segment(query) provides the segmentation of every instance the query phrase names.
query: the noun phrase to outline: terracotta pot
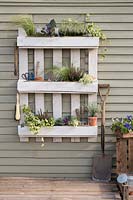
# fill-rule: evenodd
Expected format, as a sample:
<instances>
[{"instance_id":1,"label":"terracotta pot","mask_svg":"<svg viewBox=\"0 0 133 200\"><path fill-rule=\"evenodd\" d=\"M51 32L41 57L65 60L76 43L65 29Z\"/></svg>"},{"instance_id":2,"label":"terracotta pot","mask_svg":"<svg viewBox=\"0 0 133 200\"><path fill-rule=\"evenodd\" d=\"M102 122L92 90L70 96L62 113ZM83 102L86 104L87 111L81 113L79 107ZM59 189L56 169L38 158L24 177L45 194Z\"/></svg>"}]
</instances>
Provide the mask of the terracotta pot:
<instances>
[{"instance_id":1,"label":"terracotta pot","mask_svg":"<svg viewBox=\"0 0 133 200\"><path fill-rule=\"evenodd\" d=\"M35 81L43 81L43 78L41 77L37 77L36 76Z\"/></svg>"},{"instance_id":2,"label":"terracotta pot","mask_svg":"<svg viewBox=\"0 0 133 200\"><path fill-rule=\"evenodd\" d=\"M97 117L88 117L88 125L91 126L97 126Z\"/></svg>"}]
</instances>

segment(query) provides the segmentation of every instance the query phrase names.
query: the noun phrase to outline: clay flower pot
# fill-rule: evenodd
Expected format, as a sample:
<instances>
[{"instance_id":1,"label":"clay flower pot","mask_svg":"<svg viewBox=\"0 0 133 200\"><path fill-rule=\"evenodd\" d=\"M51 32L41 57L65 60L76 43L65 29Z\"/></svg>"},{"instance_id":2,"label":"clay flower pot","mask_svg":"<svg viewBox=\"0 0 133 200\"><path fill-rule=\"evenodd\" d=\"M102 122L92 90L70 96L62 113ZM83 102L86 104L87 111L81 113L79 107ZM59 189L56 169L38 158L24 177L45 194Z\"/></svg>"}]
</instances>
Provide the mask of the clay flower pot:
<instances>
[{"instance_id":1,"label":"clay flower pot","mask_svg":"<svg viewBox=\"0 0 133 200\"><path fill-rule=\"evenodd\" d=\"M88 117L88 125L91 126L97 126L97 117Z\"/></svg>"},{"instance_id":2,"label":"clay flower pot","mask_svg":"<svg viewBox=\"0 0 133 200\"><path fill-rule=\"evenodd\" d=\"M43 81L43 78L41 77L37 77L36 76L35 81Z\"/></svg>"}]
</instances>

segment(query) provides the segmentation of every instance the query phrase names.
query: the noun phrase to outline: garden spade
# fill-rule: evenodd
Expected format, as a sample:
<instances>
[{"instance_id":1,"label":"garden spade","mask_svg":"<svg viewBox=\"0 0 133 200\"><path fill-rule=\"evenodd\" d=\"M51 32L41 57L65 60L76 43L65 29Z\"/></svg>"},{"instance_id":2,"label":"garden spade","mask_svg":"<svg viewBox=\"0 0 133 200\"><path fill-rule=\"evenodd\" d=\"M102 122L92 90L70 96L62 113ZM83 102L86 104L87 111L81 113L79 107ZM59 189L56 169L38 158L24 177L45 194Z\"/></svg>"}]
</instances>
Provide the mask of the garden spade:
<instances>
[{"instance_id":1,"label":"garden spade","mask_svg":"<svg viewBox=\"0 0 133 200\"><path fill-rule=\"evenodd\" d=\"M98 86L98 90L101 102L101 146L102 154L100 155L96 155L93 159L93 164L92 179L98 181L106 181L106 182L110 181L111 177L112 161L112 156L110 155L106 155L105 152L105 113L106 101L110 91L110 85L108 84L99 84Z\"/></svg>"}]
</instances>

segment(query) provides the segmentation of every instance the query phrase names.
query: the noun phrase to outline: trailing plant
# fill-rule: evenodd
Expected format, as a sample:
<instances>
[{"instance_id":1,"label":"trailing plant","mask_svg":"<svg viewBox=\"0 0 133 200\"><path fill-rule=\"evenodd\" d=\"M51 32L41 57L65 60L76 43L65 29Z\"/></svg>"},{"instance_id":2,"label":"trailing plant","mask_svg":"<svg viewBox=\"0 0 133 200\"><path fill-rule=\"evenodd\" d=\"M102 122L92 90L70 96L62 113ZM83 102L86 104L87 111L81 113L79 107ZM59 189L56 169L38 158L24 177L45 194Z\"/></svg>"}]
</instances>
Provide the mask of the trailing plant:
<instances>
[{"instance_id":1,"label":"trailing plant","mask_svg":"<svg viewBox=\"0 0 133 200\"><path fill-rule=\"evenodd\" d=\"M126 118L118 118L112 119L112 123L113 121L111 128L111 129L113 133L120 132L121 134L125 134L128 133L133 132L133 116L129 115L131 116L127 116Z\"/></svg>"},{"instance_id":2,"label":"trailing plant","mask_svg":"<svg viewBox=\"0 0 133 200\"><path fill-rule=\"evenodd\" d=\"M106 40L106 36L98 26L94 23L90 21L90 16L88 13L85 18L85 25L86 23L85 28L86 26L85 30L86 28L86 33L88 36L95 37L99 37L99 39L104 40Z\"/></svg>"},{"instance_id":3,"label":"trailing plant","mask_svg":"<svg viewBox=\"0 0 133 200\"><path fill-rule=\"evenodd\" d=\"M25 125L29 127L30 131L34 133L34 134L38 134L39 130L43 127L50 127L54 126L55 122L53 118L51 117L47 118L39 117L43 115L36 116L38 115L34 115L34 114L28 106L24 105L23 110L24 115L24 119Z\"/></svg>"},{"instance_id":4,"label":"trailing plant","mask_svg":"<svg viewBox=\"0 0 133 200\"><path fill-rule=\"evenodd\" d=\"M17 23L15 24L23 28L25 31L28 37L29 36L34 36L36 31L35 30L35 25L31 18L22 16L18 16L20 17L16 16L18 17L14 18L14 22Z\"/></svg>"},{"instance_id":5,"label":"trailing plant","mask_svg":"<svg viewBox=\"0 0 133 200\"><path fill-rule=\"evenodd\" d=\"M99 111L99 108L97 104L93 103L92 103L88 105L85 105L85 108L88 112L90 117L96 117Z\"/></svg>"},{"instance_id":6,"label":"trailing plant","mask_svg":"<svg viewBox=\"0 0 133 200\"><path fill-rule=\"evenodd\" d=\"M92 76L89 74L84 73L83 77L81 78L80 78L79 82L84 84L84 85L93 83L96 79Z\"/></svg>"},{"instance_id":7,"label":"trailing plant","mask_svg":"<svg viewBox=\"0 0 133 200\"><path fill-rule=\"evenodd\" d=\"M76 20L70 18L63 20L62 20L59 30L59 34L62 36L84 36L95 37L99 37L99 39L104 40L106 39L106 36L102 31L96 24L91 22L90 19L89 15L86 15L85 20L84 22L80 22Z\"/></svg>"}]
</instances>

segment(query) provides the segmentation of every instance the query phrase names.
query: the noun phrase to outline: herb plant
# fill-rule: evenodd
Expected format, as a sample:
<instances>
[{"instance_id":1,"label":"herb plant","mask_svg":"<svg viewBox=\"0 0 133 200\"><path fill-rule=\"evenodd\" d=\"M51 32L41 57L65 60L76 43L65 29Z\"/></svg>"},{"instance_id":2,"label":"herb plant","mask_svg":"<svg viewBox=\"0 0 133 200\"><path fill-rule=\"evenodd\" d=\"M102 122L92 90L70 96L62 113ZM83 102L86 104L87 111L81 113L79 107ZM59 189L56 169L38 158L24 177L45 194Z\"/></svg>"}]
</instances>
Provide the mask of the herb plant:
<instances>
[{"instance_id":1,"label":"herb plant","mask_svg":"<svg viewBox=\"0 0 133 200\"><path fill-rule=\"evenodd\" d=\"M121 133L121 134L125 134L131 132L133 132L133 116L129 115L131 116L127 116L126 118L118 118L112 119L112 123L113 121L111 128L112 132L116 133L117 131Z\"/></svg>"},{"instance_id":2,"label":"herb plant","mask_svg":"<svg viewBox=\"0 0 133 200\"><path fill-rule=\"evenodd\" d=\"M93 104L90 104L86 106L85 107L85 108L88 112L90 117L96 117L99 111L99 108L97 104L91 103Z\"/></svg>"},{"instance_id":3,"label":"herb plant","mask_svg":"<svg viewBox=\"0 0 133 200\"><path fill-rule=\"evenodd\" d=\"M61 26L60 24L59 32L60 36L81 36L85 35L85 28L84 23L79 22L73 19L69 18L70 19L62 20Z\"/></svg>"}]
</instances>

